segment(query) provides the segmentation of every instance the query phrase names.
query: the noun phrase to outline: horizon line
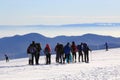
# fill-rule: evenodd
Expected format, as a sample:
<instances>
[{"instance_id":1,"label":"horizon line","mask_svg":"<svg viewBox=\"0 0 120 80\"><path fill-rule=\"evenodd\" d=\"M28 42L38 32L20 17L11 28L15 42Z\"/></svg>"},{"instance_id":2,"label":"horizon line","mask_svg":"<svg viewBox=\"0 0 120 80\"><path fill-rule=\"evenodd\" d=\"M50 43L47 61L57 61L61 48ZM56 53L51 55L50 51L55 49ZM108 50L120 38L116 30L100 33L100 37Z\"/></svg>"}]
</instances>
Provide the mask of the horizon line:
<instances>
[{"instance_id":1,"label":"horizon line","mask_svg":"<svg viewBox=\"0 0 120 80\"><path fill-rule=\"evenodd\" d=\"M30 26L34 25L39 26L63 26L68 25L81 24L120 24L120 22L86 22L84 23L71 23L59 24L0 24L0 26Z\"/></svg>"}]
</instances>

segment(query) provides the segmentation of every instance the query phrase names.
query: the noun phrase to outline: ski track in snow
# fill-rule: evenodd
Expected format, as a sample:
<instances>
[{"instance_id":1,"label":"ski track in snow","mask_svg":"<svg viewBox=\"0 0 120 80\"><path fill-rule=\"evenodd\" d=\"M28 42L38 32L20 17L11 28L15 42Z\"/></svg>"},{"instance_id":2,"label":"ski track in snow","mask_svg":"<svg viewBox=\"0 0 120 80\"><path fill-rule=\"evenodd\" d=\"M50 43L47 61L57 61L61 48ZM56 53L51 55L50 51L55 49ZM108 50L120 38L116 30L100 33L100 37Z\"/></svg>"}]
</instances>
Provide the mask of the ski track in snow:
<instances>
[{"instance_id":1,"label":"ski track in snow","mask_svg":"<svg viewBox=\"0 0 120 80\"><path fill-rule=\"evenodd\" d=\"M117 49L111 49L108 51L107 52L103 50L99 50L91 52L89 56L90 56L90 63L78 63L63 64L59 64L55 63L55 55L52 55L52 64L50 65L45 65L45 56L42 56L40 59L40 65L35 65L31 66L26 64L28 60L27 58L18 59L14 60L10 60L10 62L9 63L5 63L5 61L0 61L0 80L120 80L120 51L119 53L120 48L115 48Z\"/></svg>"}]
</instances>

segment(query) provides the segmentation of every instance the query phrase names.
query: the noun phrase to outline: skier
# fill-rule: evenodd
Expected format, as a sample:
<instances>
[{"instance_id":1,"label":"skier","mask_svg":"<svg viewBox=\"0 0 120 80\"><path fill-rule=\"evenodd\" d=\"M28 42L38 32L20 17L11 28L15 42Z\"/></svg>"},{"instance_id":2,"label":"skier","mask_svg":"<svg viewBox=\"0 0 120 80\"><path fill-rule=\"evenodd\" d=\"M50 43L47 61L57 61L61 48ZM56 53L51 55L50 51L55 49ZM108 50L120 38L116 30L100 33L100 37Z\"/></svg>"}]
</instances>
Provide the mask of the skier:
<instances>
[{"instance_id":1,"label":"skier","mask_svg":"<svg viewBox=\"0 0 120 80\"><path fill-rule=\"evenodd\" d=\"M51 50L49 44L46 44L46 48L45 46L44 52L46 56L46 64L51 64L51 52L50 54Z\"/></svg>"}]
</instances>

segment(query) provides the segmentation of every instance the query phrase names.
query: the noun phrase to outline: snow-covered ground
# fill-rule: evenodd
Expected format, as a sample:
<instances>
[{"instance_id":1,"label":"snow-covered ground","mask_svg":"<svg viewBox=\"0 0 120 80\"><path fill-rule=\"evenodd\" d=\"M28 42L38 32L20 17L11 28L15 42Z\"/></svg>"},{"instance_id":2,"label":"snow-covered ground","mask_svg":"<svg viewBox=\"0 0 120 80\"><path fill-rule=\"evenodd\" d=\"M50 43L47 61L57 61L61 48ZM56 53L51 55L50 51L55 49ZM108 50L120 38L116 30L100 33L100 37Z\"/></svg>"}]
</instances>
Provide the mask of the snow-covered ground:
<instances>
[{"instance_id":1,"label":"snow-covered ground","mask_svg":"<svg viewBox=\"0 0 120 80\"><path fill-rule=\"evenodd\" d=\"M4 61L0 61L0 80L120 80L120 48L115 48L117 49L110 49L109 51L101 50L94 51L90 53L90 63L82 63L76 62L78 63L62 64L56 64L55 61L55 55L52 55L52 64L50 65L45 65L45 58L43 55L40 59L40 65L29 66L27 63L28 59L26 58L13 60L9 60L11 61L7 63Z\"/></svg>"}]
</instances>

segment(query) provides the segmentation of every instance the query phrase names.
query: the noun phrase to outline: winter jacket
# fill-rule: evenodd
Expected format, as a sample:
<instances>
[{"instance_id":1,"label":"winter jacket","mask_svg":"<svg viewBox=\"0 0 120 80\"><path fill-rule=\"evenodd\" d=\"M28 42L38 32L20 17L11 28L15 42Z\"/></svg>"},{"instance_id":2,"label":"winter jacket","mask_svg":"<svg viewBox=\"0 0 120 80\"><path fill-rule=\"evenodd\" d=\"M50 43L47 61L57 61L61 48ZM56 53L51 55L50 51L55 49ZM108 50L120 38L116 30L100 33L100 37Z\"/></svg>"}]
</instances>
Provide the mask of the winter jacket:
<instances>
[{"instance_id":1,"label":"winter jacket","mask_svg":"<svg viewBox=\"0 0 120 80\"><path fill-rule=\"evenodd\" d=\"M67 44L64 48L64 53L66 54L70 54L71 49Z\"/></svg>"},{"instance_id":2,"label":"winter jacket","mask_svg":"<svg viewBox=\"0 0 120 80\"><path fill-rule=\"evenodd\" d=\"M85 52L91 51L88 46L84 46L83 49L84 53Z\"/></svg>"},{"instance_id":3,"label":"winter jacket","mask_svg":"<svg viewBox=\"0 0 120 80\"><path fill-rule=\"evenodd\" d=\"M46 54L50 54L51 50L49 45L47 44L44 50L45 55Z\"/></svg>"},{"instance_id":4,"label":"winter jacket","mask_svg":"<svg viewBox=\"0 0 120 80\"><path fill-rule=\"evenodd\" d=\"M83 49L81 45L78 45L77 47L78 51L82 51Z\"/></svg>"},{"instance_id":5,"label":"winter jacket","mask_svg":"<svg viewBox=\"0 0 120 80\"><path fill-rule=\"evenodd\" d=\"M36 53L37 50L35 46L31 45L27 48L27 53L30 54Z\"/></svg>"},{"instance_id":6,"label":"winter jacket","mask_svg":"<svg viewBox=\"0 0 120 80\"><path fill-rule=\"evenodd\" d=\"M71 47L71 51L73 52L77 52L77 48L76 45L73 44Z\"/></svg>"}]
</instances>

